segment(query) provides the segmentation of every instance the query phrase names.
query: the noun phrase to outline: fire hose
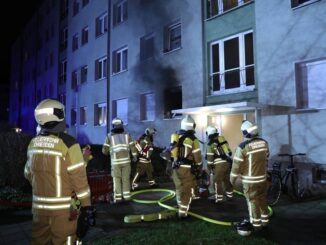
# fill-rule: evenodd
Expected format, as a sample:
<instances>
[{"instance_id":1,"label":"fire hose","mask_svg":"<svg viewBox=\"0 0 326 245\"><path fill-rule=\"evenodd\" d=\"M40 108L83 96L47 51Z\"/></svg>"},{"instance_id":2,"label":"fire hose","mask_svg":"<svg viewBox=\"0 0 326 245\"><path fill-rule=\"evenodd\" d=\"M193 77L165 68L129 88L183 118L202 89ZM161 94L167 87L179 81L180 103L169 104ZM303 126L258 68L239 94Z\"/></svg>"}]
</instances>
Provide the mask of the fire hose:
<instances>
[{"instance_id":1,"label":"fire hose","mask_svg":"<svg viewBox=\"0 0 326 245\"><path fill-rule=\"evenodd\" d=\"M144 221L151 221L171 218L175 216L178 210L176 207L171 206L163 203L174 198L176 192L168 189L144 189L146 190L141 190L133 192L131 194L132 201L143 204L157 204L162 207L166 209L160 212L146 214L128 215L124 217L124 223L134 223ZM192 212L188 211L188 215L192 216L198 219L215 224L219 225L230 226L234 225L238 222L224 221L218 220L206 217L202 215ZM158 200L146 200L133 198L132 197L140 194L147 193L150 192L165 192L169 193ZM273 212L270 206L268 206L269 212L269 216L272 216ZM234 190L234 193L243 196L241 192Z\"/></svg>"}]
</instances>

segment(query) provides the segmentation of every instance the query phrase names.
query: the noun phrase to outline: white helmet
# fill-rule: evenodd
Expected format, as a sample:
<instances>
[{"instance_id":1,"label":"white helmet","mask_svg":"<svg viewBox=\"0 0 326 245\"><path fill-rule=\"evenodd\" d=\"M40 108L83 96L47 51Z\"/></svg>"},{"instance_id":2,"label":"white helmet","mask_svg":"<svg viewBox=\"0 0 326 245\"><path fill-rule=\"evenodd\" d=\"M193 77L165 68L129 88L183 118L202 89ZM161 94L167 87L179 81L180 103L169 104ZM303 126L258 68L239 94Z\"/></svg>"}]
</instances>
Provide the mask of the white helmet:
<instances>
[{"instance_id":1,"label":"white helmet","mask_svg":"<svg viewBox=\"0 0 326 245\"><path fill-rule=\"evenodd\" d=\"M156 129L154 128L146 128L145 133L147 135L154 135L156 133Z\"/></svg>"},{"instance_id":2,"label":"white helmet","mask_svg":"<svg viewBox=\"0 0 326 245\"><path fill-rule=\"evenodd\" d=\"M114 129L117 128L123 128L123 121L119 118L117 117L113 119L112 122L112 126Z\"/></svg>"},{"instance_id":3,"label":"white helmet","mask_svg":"<svg viewBox=\"0 0 326 245\"><path fill-rule=\"evenodd\" d=\"M209 136L214 134L218 134L218 131L216 127L212 126L208 126L206 130L206 135Z\"/></svg>"},{"instance_id":4,"label":"white helmet","mask_svg":"<svg viewBox=\"0 0 326 245\"><path fill-rule=\"evenodd\" d=\"M190 130L194 130L196 126L196 124L194 120L191 116L187 115L186 117L182 119L181 124L181 129L186 131Z\"/></svg>"},{"instance_id":5,"label":"white helmet","mask_svg":"<svg viewBox=\"0 0 326 245\"><path fill-rule=\"evenodd\" d=\"M39 103L35 109L34 113L35 119L39 125L43 126L45 124L49 122L60 122L64 121L65 117L65 113L64 112L65 108L63 104L60 102L56 100L50 99L45 99Z\"/></svg>"},{"instance_id":6,"label":"white helmet","mask_svg":"<svg viewBox=\"0 0 326 245\"><path fill-rule=\"evenodd\" d=\"M241 130L243 134L246 138L250 138L257 135L258 133L258 129L257 125L255 125L249 121L245 120L242 122L241 129Z\"/></svg>"}]
</instances>

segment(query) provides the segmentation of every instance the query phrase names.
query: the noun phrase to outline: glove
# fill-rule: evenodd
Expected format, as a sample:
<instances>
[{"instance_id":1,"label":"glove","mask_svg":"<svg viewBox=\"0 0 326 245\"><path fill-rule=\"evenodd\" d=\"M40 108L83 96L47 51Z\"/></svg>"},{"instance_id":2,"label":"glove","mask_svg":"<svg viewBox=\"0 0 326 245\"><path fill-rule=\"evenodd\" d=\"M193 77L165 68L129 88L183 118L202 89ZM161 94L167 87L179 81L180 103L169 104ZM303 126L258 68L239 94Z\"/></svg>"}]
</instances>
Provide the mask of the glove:
<instances>
[{"instance_id":1,"label":"glove","mask_svg":"<svg viewBox=\"0 0 326 245\"><path fill-rule=\"evenodd\" d=\"M79 239L80 239L84 238L89 228L87 216L87 211L89 207L82 207L80 211L80 213L77 222L77 229L76 234L78 238Z\"/></svg>"},{"instance_id":2,"label":"glove","mask_svg":"<svg viewBox=\"0 0 326 245\"><path fill-rule=\"evenodd\" d=\"M83 156L85 162L87 162L93 159L93 158L90 145L86 145L86 146L82 148L82 152Z\"/></svg>"},{"instance_id":3,"label":"glove","mask_svg":"<svg viewBox=\"0 0 326 245\"><path fill-rule=\"evenodd\" d=\"M80 213L77 222L77 230L76 234L79 240L85 237L90 226L94 226L96 223L96 210L94 207L88 206L86 207L81 207Z\"/></svg>"}]
</instances>

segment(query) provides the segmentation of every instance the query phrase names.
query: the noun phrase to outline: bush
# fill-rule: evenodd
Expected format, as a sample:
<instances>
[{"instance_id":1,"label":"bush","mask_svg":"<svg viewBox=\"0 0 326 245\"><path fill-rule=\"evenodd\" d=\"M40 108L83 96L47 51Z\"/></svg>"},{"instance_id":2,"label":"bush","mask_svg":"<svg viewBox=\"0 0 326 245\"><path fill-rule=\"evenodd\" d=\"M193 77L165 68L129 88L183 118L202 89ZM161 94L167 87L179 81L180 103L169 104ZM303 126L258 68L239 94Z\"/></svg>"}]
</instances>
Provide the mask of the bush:
<instances>
[{"instance_id":1,"label":"bush","mask_svg":"<svg viewBox=\"0 0 326 245\"><path fill-rule=\"evenodd\" d=\"M31 137L24 134L7 131L2 131L4 132L0 132L0 186L9 186L18 190L30 191L30 186L28 181L24 177L24 168L27 158L27 148L30 141Z\"/></svg>"}]
</instances>

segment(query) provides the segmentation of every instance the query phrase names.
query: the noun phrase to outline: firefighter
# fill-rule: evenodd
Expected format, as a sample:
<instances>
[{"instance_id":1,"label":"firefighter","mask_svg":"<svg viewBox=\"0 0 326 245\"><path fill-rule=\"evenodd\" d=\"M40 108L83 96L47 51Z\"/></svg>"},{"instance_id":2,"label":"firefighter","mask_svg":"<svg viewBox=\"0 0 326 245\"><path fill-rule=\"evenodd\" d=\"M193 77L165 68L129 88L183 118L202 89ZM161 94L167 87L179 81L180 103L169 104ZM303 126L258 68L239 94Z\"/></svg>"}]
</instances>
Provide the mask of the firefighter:
<instances>
[{"instance_id":1,"label":"firefighter","mask_svg":"<svg viewBox=\"0 0 326 245\"><path fill-rule=\"evenodd\" d=\"M195 190L196 177L193 173L202 167L202 162L200 146L199 140L195 137L195 122L191 116L186 116L181 122L181 128L178 132L171 134L171 149L172 173L172 178L176 188L176 196L178 207L178 214L179 218L187 217L190 206Z\"/></svg>"},{"instance_id":2,"label":"firefighter","mask_svg":"<svg viewBox=\"0 0 326 245\"><path fill-rule=\"evenodd\" d=\"M157 185L153 177L153 168L151 160L151 156L153 152L153 137L156 132L156 128L147 128L144 133L138 140L135 145L138 152L138 159L136 173L133 179L132 184L132 189L134 190L140 186L137 182L139 178L140 177L146 173L148 183L150 187L156 187Z\"/></svg>"},{"instance_id":3,"label":"firefighter","mask_svg":"<svg viewBox=\"0 0 326 245\"><path fill-rule=\"evenodd\" d=\"M24 176L28 179L32 186L33 200L32 211L33 215L32 228L32 244L71 244L75 242L77 238L76 234L77 230L77 219L70 219L71 195L74 191L80 202L80 212L85 214L90 206L90 190L87 178L85 164L80 146L73 137L64 132L66 127L65 120L64 105L58 101L50 99L45 99L38 104L35 110L35 118L41 129L39 133L30 142L27 153L27 160L24 171ZM86 234L79 234L80 239Z\"/></svg>"},{"instance_id":4,"label":"firefighter","mask_svg":"<svg viewBox=\"0 0 326 245\"><path fill-rule=\"evenodd\" d=\"M106 137L102 149L104 155L110 155L111 161L111 174L113 178L114 203L120 203L131 200L130 189L131 160L130 155L130 151L133 157L132 161L136 161L137 157L137 152L135 147L135 143L132 138L124 129L123 125L123 121L119 118L114 118L112 121L112 128L111 132Z\"/></svg>"},{"instance_id":5,"label":"firefighter","mask_svg":"<svg viewBox=\"0 0 326 245\"><path fill-rule=\"evenodd\" d=\"M246 120L241 124L241 130L246 140L237 147L234 157L230 177L230 182L234 185L238 177L242 179L243 191L247 202L249 213L250 222L255 230L259 230L263 226L267 226L269 219L267 201L266 199L267 195L267 185L266 181L267 167L267 163L269 155L269 150L268 143L263 139L258 137L258 127L251 122ZM240 224L237 228L239 234L243 235L247 228L242 229Z\"/></svg>"},{"instance_id":6,"label":"firefighter","mask_svg":"<svg viewBox=\"0 0 326 245\"><path fill-rule=\"evenodd\" d=\"M219 135L217 128L212 126L208 126L206 132L207 138L208 136L208 141L206 149L206 157L209 170L213 173L214 177L214 182L215 198L214 203L221 203L223 200L224 194L224 190L227 198L230 199L233 197L233 187L230 182L230 178L231 162L232 151L231 151L228 143L223 136Z\"/></svg>"}]
</instances>

